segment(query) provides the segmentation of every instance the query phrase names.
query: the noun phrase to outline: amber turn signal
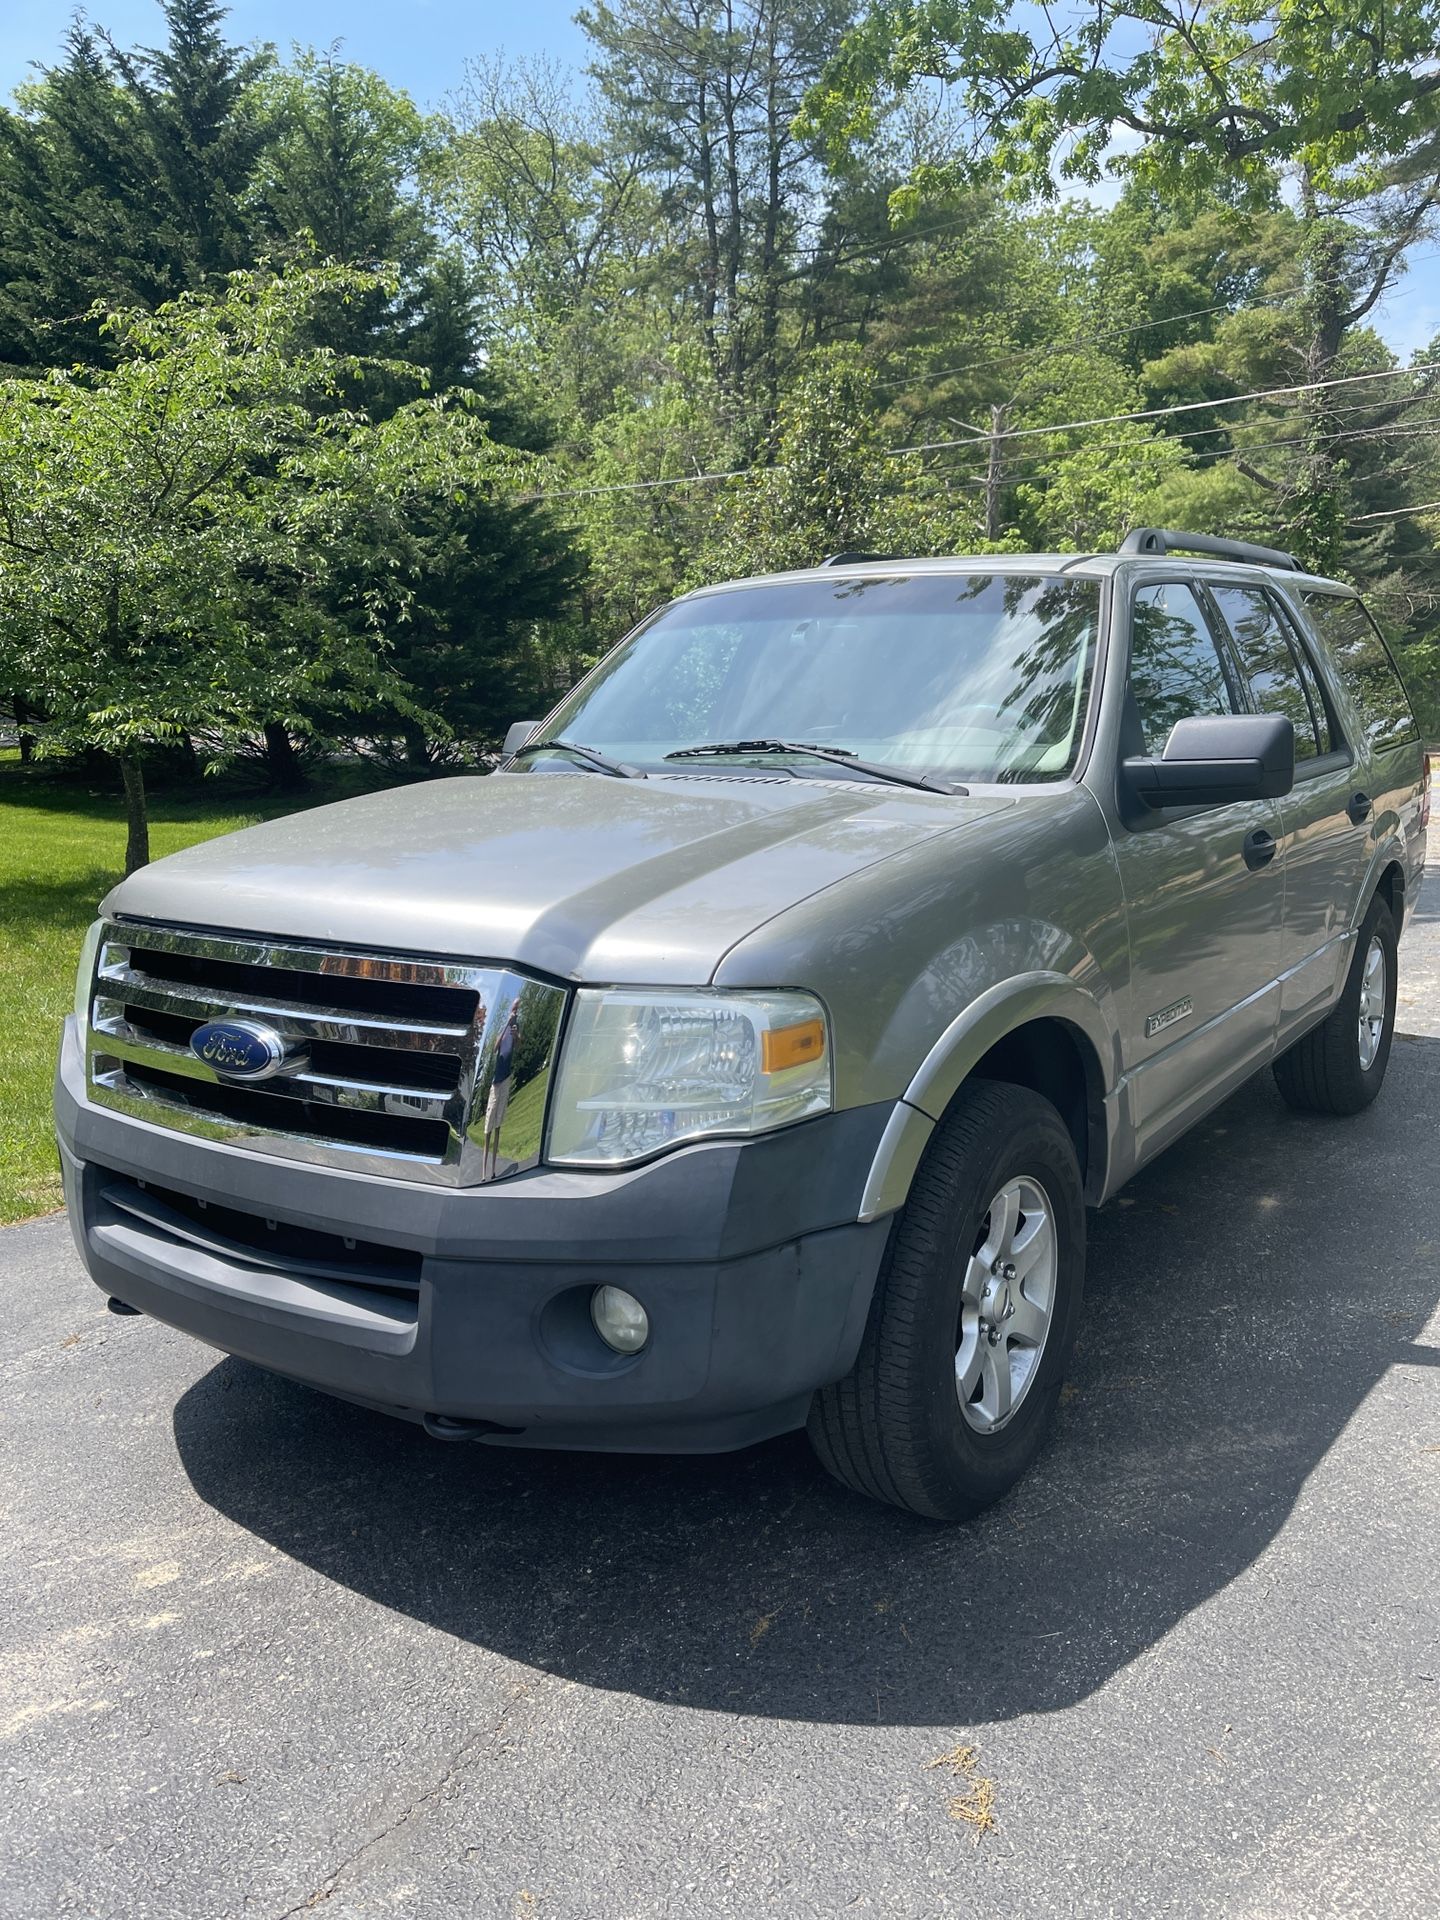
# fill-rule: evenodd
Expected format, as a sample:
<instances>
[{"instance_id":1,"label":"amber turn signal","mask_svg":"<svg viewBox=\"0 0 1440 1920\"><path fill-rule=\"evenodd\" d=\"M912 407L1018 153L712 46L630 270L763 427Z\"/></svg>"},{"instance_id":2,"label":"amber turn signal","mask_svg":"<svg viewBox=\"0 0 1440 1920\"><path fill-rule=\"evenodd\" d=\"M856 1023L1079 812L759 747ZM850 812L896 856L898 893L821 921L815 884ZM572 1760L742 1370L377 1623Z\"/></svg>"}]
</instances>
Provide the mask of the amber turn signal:
<instances>
[{"instance_id":1,"label":"amber turn signal","mask_svg":"<svg viewBox=\"0 0 1440 1920\"><path fill-rule=\"evenodd\" d=\"M825 1045L825 1029L823 1020L815 1018L792 1026L768 1029L762 1035L761 1059L763 1072L769 1074L793 1067L812 1063L823 1056Z\"/></svg>"}]
</instances>

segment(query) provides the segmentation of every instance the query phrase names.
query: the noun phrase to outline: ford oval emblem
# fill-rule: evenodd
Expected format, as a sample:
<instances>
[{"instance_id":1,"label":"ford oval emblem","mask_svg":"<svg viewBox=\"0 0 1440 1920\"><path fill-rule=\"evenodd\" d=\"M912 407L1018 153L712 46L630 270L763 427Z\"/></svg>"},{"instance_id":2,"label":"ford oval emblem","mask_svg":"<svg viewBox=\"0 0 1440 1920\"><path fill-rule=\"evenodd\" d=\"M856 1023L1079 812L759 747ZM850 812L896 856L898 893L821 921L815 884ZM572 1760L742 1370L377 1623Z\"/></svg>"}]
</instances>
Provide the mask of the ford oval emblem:
<instances>
[{"instance_id":1,"label":"ford oval emblem","mask_svg":"<svg viewBox=\"0 0 1440 1920\"><path fill-rule=\"evenodd\" d=\"M217 1020L202 1025L191 1035L190 1048L194 1054L217 1073L229 1078L256 1080L267 1078L280 1071L286 1063L287 1045L279 1032L259 1022L244 1020Z\"/></svg>"}]
</instances>

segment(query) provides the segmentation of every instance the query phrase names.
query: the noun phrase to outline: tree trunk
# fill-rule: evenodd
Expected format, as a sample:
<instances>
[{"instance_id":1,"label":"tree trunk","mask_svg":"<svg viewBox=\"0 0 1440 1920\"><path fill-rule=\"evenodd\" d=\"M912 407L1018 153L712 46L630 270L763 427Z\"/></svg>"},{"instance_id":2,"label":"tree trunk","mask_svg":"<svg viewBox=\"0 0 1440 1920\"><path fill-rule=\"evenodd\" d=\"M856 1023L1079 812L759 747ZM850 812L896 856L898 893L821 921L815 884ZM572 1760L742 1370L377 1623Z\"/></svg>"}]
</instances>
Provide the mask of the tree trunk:
<instances>
[{"instance_id":1,"label":"tree trunk","mask_svg":"<svg viewBox=\"0 0 1440 1920\"><path fill-rule=\"evenodd\" d=\"M1321 574L1338 572L1343 562L1347 505L1346 488L1337 456L1336 417L1330 388L1316 387L1300 395L1304 474L1296 531L1301 560ZM1305 343L1305 378L1316 383L1331 379L1344 340L1347 291L1344 282L1344 243L1334 224L1320 213L1313 183L1307 169L1301 184L1302 257L1308 337Z\"/></svg>"},{"instance_id":2,"label":"tree trunk","mask_svg":"<svg viewBox=\"0 0 1440 1920\"><path fill-rule=\"evenodd\" d=\"M724 179L726 210L724 241L725 309L727 336L727 381L732 391L741 391L746 361L746 342L741 324L739 290L744 242L744 228L742 208L739 113L735 69L739 51L732 7L726 6L721 93L720 97L724 129Z\"/></svg>"},{"instance_id":3,"label":"tree trunk","mask_svg":"<svg viewBox=\"0 0 1440 1920\"><path fill-rule=\"evenodd\" d=\"M766 193L762 230L761 275L762 299L761 338L766 429L772 428L778 410L779 388L778 350L780 290L778 276L779 237L783 205L782 155L787 123L781 111L779 96L779 37L776 13L772 6L767 17L766 69Z\"/></svg>"},{"instance_id":4,"label":"tree trunk","mask_svg":"<svg viewBox=\"0 0 1440 1920\"><path fill-rule=\"evenodd\" d=\"M148 863L150 858L148 815L143 769L139 759L126 755L119 760L124 787L127 823L127 841L124 872L128 876Z\"/></svg>"},{"instance_id":5,"label":"tree trunk","mask_svg":"<svg viewBox=\"0 0 1440 1920\"><path fill-rule=\"evenodd\" d=\"M16 727L20 761L22 765L29 765L34 758L34 735L27 723L31 717L31 708L22 694L15 693L12 698L13 711Z\"/></svg>"},{"instance_id":6,"label":"tree trunk","mask_svg":"<svg viewBox=\"0 0 1440 1920\"><path fill-rule=\"evenodd\" d=\"M716 325L720 271L720 239L715 195L712 139L709 128L707 91L702 78L699 87L697 101L698 174L705 231L706 254L701 304L701 324L709 358L717 377L723 379Z\"/></svg>"},{"instance_id":7,"label":"tree trunk","mask_svg":"<svg viewBox=\"0 0 1440 1920\"><path fill-rule=\"evenodd\" d=\"M407 724L403 732L407 762L411 769L418 772L428 771L431 764L428 741L422 728Z\"/></svg>"},{"instance_id":8,"label":"tree trunk","mask_svg":"<svg viewBox=\"0 0 1440 1920\"><path fill-rule=\"evenodd\" d=\"M281 722L271 721L264 724L264 736L267 766L273 783L281 792L294 792L305 788L306 778L289 732Z\"/></svg>"}]
</instances>

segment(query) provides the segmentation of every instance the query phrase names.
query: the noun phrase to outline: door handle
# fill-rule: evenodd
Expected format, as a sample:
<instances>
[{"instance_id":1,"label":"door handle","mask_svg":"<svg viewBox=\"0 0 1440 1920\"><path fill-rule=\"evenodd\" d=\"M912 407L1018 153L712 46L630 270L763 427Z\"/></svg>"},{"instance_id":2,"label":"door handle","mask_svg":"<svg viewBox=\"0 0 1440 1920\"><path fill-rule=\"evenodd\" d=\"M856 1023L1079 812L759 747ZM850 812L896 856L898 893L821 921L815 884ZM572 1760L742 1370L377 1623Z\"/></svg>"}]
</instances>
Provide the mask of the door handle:
<instances>
[{"instance_id":1,"label":"door handle","mask_svg":"<svg viewBox=\"0 0 1440 1920\"><path fill-rule=\"evenodd\" d=\"M1277 841L1266 829L1258 828L1247 835L1242 844L1243 857L1248 868L1254 871L1266 866L1275 856L1277 849Z\"/></svg>"},{"instance_id":2,"label":"door handle","mask_svg":"<svg viewBox=\"0 0 1440 1920\"><path fill-rule=\"evenodd\" d=\"M1370 815L1373 804L1369 796L1362 791L1357 791L1351 797L1345 809L1351 822L1357 825L1362 824Z\"/></svg>"}]
</instances>

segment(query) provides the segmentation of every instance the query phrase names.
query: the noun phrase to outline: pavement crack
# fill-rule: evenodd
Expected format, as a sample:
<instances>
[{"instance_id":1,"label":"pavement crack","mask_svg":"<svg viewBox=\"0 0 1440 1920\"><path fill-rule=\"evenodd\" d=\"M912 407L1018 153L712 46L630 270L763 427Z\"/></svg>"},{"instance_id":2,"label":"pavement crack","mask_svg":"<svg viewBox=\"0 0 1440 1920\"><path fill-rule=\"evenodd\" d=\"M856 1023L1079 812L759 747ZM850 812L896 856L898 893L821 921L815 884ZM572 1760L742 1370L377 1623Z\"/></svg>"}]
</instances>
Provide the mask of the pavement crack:
<instances>
[{"instance_id":1,"label":"pavement crack","mask_svg":"<svg viewBox=\"0 0 1440 1920\"><path fill-rule=\"evenodd\" d=\"M274 1916L272 1920L296 1920L324 1905L339 1889L343 1881L362 1860L415 1817L439 1801L481 1748L498 1738L515 1707L530 1693L526 1685L509 1701L494 1723L478 1732L457 1749L438 1776L395 1811L382 1826L375 1829L338 1861L307 1896Z\"/></svg>"}]
</instances>

